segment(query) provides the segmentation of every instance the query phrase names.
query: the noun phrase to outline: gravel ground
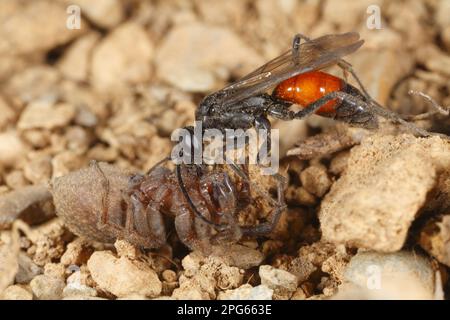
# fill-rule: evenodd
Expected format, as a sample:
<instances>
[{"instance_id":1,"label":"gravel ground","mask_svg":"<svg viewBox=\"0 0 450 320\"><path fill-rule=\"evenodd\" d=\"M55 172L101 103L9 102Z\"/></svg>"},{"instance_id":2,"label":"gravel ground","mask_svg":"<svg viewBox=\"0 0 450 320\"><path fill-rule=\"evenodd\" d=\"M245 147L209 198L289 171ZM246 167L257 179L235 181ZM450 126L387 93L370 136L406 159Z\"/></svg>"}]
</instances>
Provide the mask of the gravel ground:
<instances>
[{"instance_id":1,"label":"gravel ground","mask_svg":"<svg viewBox=\"0 0 450 320\"><path fill-rule=\"evenodd\" d=\"M281 173L289 179L285 193L288 206L272 235L215 248L211 255L189 250L180 243L175 232L168 232L166 244L157 249L143 250L122 239L111 238L106 242L80 236L67 213L56 212L54 198L70 199L70 195L55 187L54 180L89 165L92 160L109 163L122 172L145 172L172 150L170 135L174 129L192 124L199 99L244 75L289 48L293 35L300 32L311 37L356 30L366 42L362 48L347 58L373 97L388 108L401 114L418 114L431 109L426 100L407 94L411 89L427 93L443 106L450 106L450 2L446 0L326 0L322 1L296 0L151 1L121 0L83 1L10 0L0 2L0 298L5 299L392 299L442 299L450 296L450 144L443 136L415 137L406 128L383 121L380 130L355 129L317 116L289 122L272 122L280 131ZM414 124L429 131L450 135L450 116L436 115ZM81 7L80 29L66 28L68 5ZM242 213L239 221L253 225L265 218L256 208ZM381 29L368 29L369 10L381 9ZM100 201L95 187L82 200ZM252 180L264 188L270 183L252 176ZM84 188L81 180L74 185Z\"/></svg>"}]
</instances>

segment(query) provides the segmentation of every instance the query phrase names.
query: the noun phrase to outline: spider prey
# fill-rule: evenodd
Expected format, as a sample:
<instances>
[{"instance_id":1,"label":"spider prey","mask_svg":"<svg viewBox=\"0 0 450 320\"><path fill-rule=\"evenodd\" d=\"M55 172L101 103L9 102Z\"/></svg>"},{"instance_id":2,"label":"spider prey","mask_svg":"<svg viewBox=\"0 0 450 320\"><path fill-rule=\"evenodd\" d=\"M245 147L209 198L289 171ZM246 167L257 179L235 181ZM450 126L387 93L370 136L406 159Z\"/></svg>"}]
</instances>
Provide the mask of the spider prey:
<instances>
[{"instance_id":1,"label":"spider prey","mask_svg":"<svg viewBox=\"0 0 450 320\"><path fill-rule=\"evenodd\" d=\"M129 174L114 166L104 163L92 162L90 166L55 179L52 183L52 191L57 214L64 219L66 225L75 233L93 240L104 242L113 242L117 239L124 239L137 246L145 248L157 248L164 245L173 226L181 242L192 250L199 250L204 253L209 253L213 245L236 242L243 237L255 237L267 234L277 222L284 207L284 186L278 185L277 199L255 199L249 189L249 184L238 177L228 174L224 167L190 166L182 171L183 180L190 193L190 201L201 214L202 218L196 217L183 195L174 172L160 165L156 166L146 174ZM249 206L256 208L268 207L266 222L256 225L242 226L238 224L238 214ZM211 226L209 221L226 225L227 228L218 229Z\"/></svg>"}]
</instances>

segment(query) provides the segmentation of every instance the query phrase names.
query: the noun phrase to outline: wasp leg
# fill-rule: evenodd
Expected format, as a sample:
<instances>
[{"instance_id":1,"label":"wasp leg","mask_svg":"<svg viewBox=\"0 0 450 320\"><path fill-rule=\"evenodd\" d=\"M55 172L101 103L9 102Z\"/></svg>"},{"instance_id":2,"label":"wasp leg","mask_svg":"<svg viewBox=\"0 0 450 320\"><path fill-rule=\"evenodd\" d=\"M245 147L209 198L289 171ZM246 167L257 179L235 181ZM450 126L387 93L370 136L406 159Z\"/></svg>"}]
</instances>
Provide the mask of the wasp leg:
<instances>
[{"instance_id":1,"label":"wasp leg","mask_svg":"<svg viewBox=\"0 0 450 320\"><path fill-rule=\"evenodd\" d=\"M289 121L287 120L301 119L312 114L318 110L324 105L328 102L332 100L337 99L341 102L348 97L349 98L354 99L354 97L347 94L339 91L335 91L330 93L326 95L314 102L310 104L303 109L297 112L292 111L286 109L286 105L282 104L273 104L268 110L268 114L274 117L279 119Z\"/></svg>"},{"instance_id":2,"label":"wasp leg","mask_svg":"<svg viewBox=\"0 0 450 320\"><path fill-rule=\"evenodd\" d=\"M271 138L270 134L271 130L271 124L269 120L265 117L264 116L260 116L255 119L255 127L259 134L259 130L264 130L265 134L264 136L265 140L261 145L257 155L257 162L261 164L264 159L261 159L261 154L264 147L266 147L267 152L266 153L264 158L268 157L271 151Z\"/></svg>"},{"instance_id":3,"label":"wasp leg","mask_svg":"<svg viewBox=\"0 0 450 320\"><path fill-rule=\"evenodd\" d=\"M408 93L411 95L415 95L419 96L429 103L433 108L431 111L416 115L407 115L402 117L406 120L415 121L420 120L427 119L437 114L442 114L440 115L448 116L450 113L450 107L445 108L440 105L430 96L422 92L418 91L410 90Z\"/></svg>"},{"instance_id":4,"label":"wasp leg","mask_svg":"<svg viewBox=\"0 0 450 320\"><path fill-rule=\"evenodd\" d=\"M299 61L299 49L301 42L301 40L308 41L310 41L310 38L299 33L294 36L292 44L292 54L293 60L295 64Z\"/></svg>"},{"instance_id":5,"label":"wasp leg","mask_svg":"<svg viewBox=\"0 0 450 320\"><path fill-rule=\"evenodd\" d=\"M277 181L277 202L275 203L271 219L271 221L263 223L259 225L251 227L241 227L241 229L243 236L249 236L253 237L262 236L266 235L272 232L278 223L282 213L286 207L284 196L284 192L286 184L286 181L284 177L278 174L275 174L274 177Z\"/></svg>"},{"instance_id":6,"label":"wasp leg","mask_svg":"<svg viewBox=\"0 0 450 320\"><path fill-rule=\"evenodd\" d=\"M432 134L408 122L401 116L387 109L380 104L374 99L370 95L365 87L353 69L352 65L343 59L339 59L338 66L349 73L350 73L357 83L367 101L369 101L374 112L375 113L387 119L401 124L406 127L411 131L414 132L420 136L426 137Z\"/></svg>"},{"instance_id":7,"label":"wasp leg","mask_svg":"<svg viewBox=\"0 0 450 320\"><path fill-rule=\"evenodd\" d=\"M394 112L390 111L385 108L374 99L370 95L360 79L359 78L350 63L343 59L339 59L338 66L349 73L354 78L362 92L364 96L372 105L372 109L379 115L387 119L401 124L408 128L410 131L415 132L420 136L426 137L432 134L408 122L402 117ZM428 117L430 114L424 114L424 117Z\"/></svg>"},{"instance_id":8,"label":"wasp leg","mask_svg":"<svg viewBox=\"0 0 450 320\"><path fill-rule=\"evenodd\" d=\"M322 107L326 103L332 100L336 99L340 101L340 106L336 108L336 113L335 118L340 120L367 128L375 128L372 121L375 114L391 121L399 123L420 136L427 137L432 134L427 131L422 129L406 121L394 112L391 111L384 108L373 100L367 102L352 95L340 91L336 91L328 94L307 106L303 110L296 112L291 111L280 105L275 104L268 110L269 114L282 120L287 120L300 119L312 114Z\"/></svg>"}]
</instances>

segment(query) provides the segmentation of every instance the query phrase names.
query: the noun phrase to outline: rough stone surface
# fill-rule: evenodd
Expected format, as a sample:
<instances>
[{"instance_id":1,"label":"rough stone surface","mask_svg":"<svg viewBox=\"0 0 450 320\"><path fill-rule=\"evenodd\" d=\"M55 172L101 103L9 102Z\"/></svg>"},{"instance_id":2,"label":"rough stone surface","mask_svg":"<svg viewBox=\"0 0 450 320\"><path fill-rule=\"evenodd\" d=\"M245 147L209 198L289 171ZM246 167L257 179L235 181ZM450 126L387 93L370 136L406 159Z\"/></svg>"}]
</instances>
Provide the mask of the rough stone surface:
<instances>
[{"instance_id":1,"label":"rough stone surface","mask_svg":"<svg viewBox=\"0 0 450 320\"><path fill-rule=\"evenodd\" d=\"M289 298L292 294L297 288L298 280L296 276L284 270L274 268L268 265L262 265L259 269L259 275L261 279L261 284L266 286L274 291L274 298Z\"/></svg>"},{"instance_id":2,"label":"rough stone surface","mask_svg":"<svg viewBox=\"0 0 450 320\"><path fill-rule=\"evenodd\" d=\"M435 273L429 259L412 252L401 251L396 253L390 253L386 254L373 252L361 252L352 258L346 269L344 284L340 289L338 295L334 298L373 299L433 299L435 295Z\"/></svg>"},{"instance_id":3,"label":"rough stone surface","mask_svg":"<svg viewBox=\"0 0 450 320\"><path fill-rule=\"evenodd\" d=\"M38 275L30 282L30 286L34 296L39 300L58 300L62 298L62 293L65 286L64 281L58 278L54 278L46 275Z\"/></svg>"},{"instance_id":4,"label":"rough stone surface","mask_svg":"<svg viewBox=\"0 0 450 320\"><path fill-rule=\"evenodd\" d=\"M61 72L61 74L67 78L77 81L87 81L89 75L92 50L97 43L100 37L97 33L90 33L78 39L76 42L72 44L70 48L64 55L58 64L58 68Z\"/></svg>"},{"instance_id":5,"label":"rough stone surface","mask_svg":"<svg viewBox=\"0 0 450 320\"><path fill-rule=\"evenodd\" d=\"M68 124L72 120L75 115L75 108L71 105L66 103L56 104L54 105L47 102L37 102L28 105L24 112L22 113L18 123L18 128L22 130L40 128L47 129L51 129L64 126Z\"/></svg>"},{"instance_id":6,"label":"rough stone surface","mask_svg":"<svg viewBox=\"0 0 450 320\"><path fill-rule=\"evenodd\" d=\"M250 67L256 67L261 60L256 52L250 48L232 32L227 29L219 27L213 27L197 23L192 24L181 28L176 28L171 31L157 51L156 60L157 71L160 78L181 89L188 91L206 91L217 87L217 84L228 78L230 74L238 72L242 66L246 67L246 71L250 71ZM240 74L244 74L241 69ZM205 48L200 51L199 48Z\"/></svg>"},{"instance_id":7,"label":"rough stone surface","mask_svg":"<svg viewBox=\"0 0 450 320\"><path fill-rule=\"evenodd\" d=\"M124 18L125 14L122 2L119 0L99 0L95 1L83 0L69 0L71 1L63 0L67 3L79 5L81 7L81 11L92 21L97 25L104 28L110 28L115 26L121 22Z\"/></svg>"},{"instance_id":8,"label":"rough stone surface","mask_svg":"<svg viewBox=\"0 0 450 320\"><path fill-rule=\"evenodd\" d=\"M42 185L37 185L33 186L26 186L5 194L0 195L0 229L10 227L15 219L19 218L30 224L38 223L47 220L46 218L53 216L54 212L51 208L46 208L45 204L51 199L51 195L49 192L47 187Z\"/></svg>"},{"instance_id":9,"label":"rough stone surface","mask_svg":"<svg viewBox=\"0 0 450 320\"><path fill-rule=\"evenodd\" d=\"M125 84L134 84L149 80L151 73L151 59L153 55L153 46L148 36L142 27L132 22L121 25L99 43L94 49L92 59L91 80L96 88L102 91L121 87Z\"/></svg>"},{"instance_id":10,"label":"rough stone surface","mask_svg":"<svg viewBox=\"0 0 450 320\"><path fill-rule=\"evenodd\" d=\"M303 187L309 192L321 198L329 189L331 185L331 181L327 174L326 168L322 166L311 166L302 171L300 175L301 182Z\"/></svg>"},{"instance_id":11,"label":"rough stone surface","mask_svg":"<svg viewBox=\"0 0 450 320\"><path fill-rule=\"evenodd\" d=\"M66 7L54 1L2 1L0 5L0 36L2 40L0 47L0 54L24 54L47 50L59 45L66 43L80 34L83 30L65 28L65 23L67 19Z\"/></svg>"},{"instance_id":12,"label":"rough stone surface","mask_svg":"<svg viewBox=\"0 0 450 320\"><path fill-rule=\"evenodd\" d=\"M231 267L221 258L212 256L205 258L193 252L184 258L182 263L186 271L179 279L180 286L173 291L172 298L179 299L186 299L191 300L204 299L208 300L217 298L217 290L224 290L236 288L240 286L243 280L243 271L236 267Z\"/></svg>"},{"instance_id":13,"label":"rough stone surface","mask_svg":"<svg viewBox=\"0 0 450 320\"><path fill-rule=\"evenodd\" d=\"M425 227L422 230L419 241L420 245L429 253L433 256L440 262L450 267L450 216L446 215L439 219L429 221Z\"/></svg>"},{"instance_id":14,"label":"rough stone surface","mask_svg":"<svg viewBox=\"0 0 450 320\"><path fill-rule=\"evenodd\" d=\"M0 164L6 166L10 166L18 163L27 151L27 147L20 138L16 130L12 130L10 131L0 132Z\"/></svg>"},{"instance_id":15,"label":"rough stone surface","mask_svg":"<svg viewBox=\"0 0 450 320\"><path fill-rule=\"evenodd\" d=\"M259 251L243 245L238 244L234 244L230 246L218 246L213 250L213 254L219 256L226 261L230 266L234 266L243 269L248 269L260 265L264 259L264 255Z\"/></svg>"},{"instance_id":16,"label":"rough stone surface","mask_svg":"<svg viewBox=\"0 0 450 320\"><path fill-rule=\"evenodd\" d=\"M21 252L20 252L18 257L19 269L15 277L15 282L19 284L26 284L30 282L33 278L42 273L43 273L43 269L35 264L25 253Z\"/></svg>"},{"instance_id":17,"label":"rough stone surface","mask_svg":"<svg viewBox=\"0 0 450 320\"><path fill-rule=\"evenodd\" d=\"M248 284L245 284L238 288L233 290L228 290L218 295L218 299L221 300L272 300L273 290L265 285L261 285L254 287Z\"/></svg>"},{"instance_id":18,"label":"rough stone surface","mask_svg":"<svg viewBox=\"0 0 450 320\"><path fill-rule=\"evenodd\" d=\"M61 263L66 266L73 265L80 265L85 264L88 260L93 251L93 249L82 239L79 238L74 241L68 244L66 250L61 258Z\"/></svg>"},{"instance_id":19,"label":"rough stone surface","mask_svg":"<svg viewBox=\"0 0 450 320\"><path fill-rule=\"evenodd\" d=\"M116 258L111 252L105 251L96 251L90 258L87 264L93 279L101 289L111 293L118 297L124 297L133 294L137 294L149 297L154 297L159 295L162 289L161 281L158 278L157 274L147 265L138 261L133 261L124 257Z\"/></svg>"},{"instance_id":20,"label":"rough stone surface","mask_svg":"<svg viewBox=\"0 0 450 320\"><path fill-rule=\"evenodd\" d=\"M34 298L33 297L32 293L23 287L18 285L12 285L5 289L3 293L0 295L0 299L3 300L31 300Z\"/></svg>"},{"instance_id":21,"label":"rough stone surface","mask_svg":"<svg viewBox=\"0 0 450 320\"><path fill-rule=\"evenodd\" d=\"M434 186L437 176L450 163L450 150L449 143L436 137L429 139L418 139L409 135L393 136L378 135L367 139L358 147L352 149L347 169L338 181L334 183L330 191L322 202L319 216L324 240L359 247L389 252L396 251L401 248L405 240L407 232L418 211L424 204L428 193Z\"/></svg>"}]
</instances>

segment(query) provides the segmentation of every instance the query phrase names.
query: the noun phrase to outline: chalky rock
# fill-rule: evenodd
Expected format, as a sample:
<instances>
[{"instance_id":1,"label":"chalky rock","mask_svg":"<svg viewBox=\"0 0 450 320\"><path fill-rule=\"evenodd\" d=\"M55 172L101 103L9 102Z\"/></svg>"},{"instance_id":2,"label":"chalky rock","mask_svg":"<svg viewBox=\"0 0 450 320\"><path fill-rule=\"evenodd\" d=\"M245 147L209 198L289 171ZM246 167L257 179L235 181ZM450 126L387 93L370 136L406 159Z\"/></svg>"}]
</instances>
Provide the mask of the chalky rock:
<instances>
[{"instance_id":1,"label":"chalky rock","mask_svg":"<svg viewBox=\"0 0 450 320\"><path fill-rule=\"evenodd\" d=\"M249 284L245 284L238 288L233 290L228 290L218 295L218 299L221 300L272 300L273 290L265 285L261 285L253 287Z\"/></svg>"},{"instance_id":2,"label":"chalky rock","mask_svg":"<svg viewBox=\"0 0 450 320\"><path fill-rule=\"evenodd\" d=\"M261 284L266 286L271 289L274 290L274 294L280 298L289 298L292 294L297 288L298 280L296 276L284 270L274 268L269 265L262 265L259 269L259 273L261 280Z\"/></svg>"},{"instance_id":3,"label":"chalky rock","mask_svg":"<svg viewBox=\"0 0 450 320\"><path fill-rule=\"evenodd\" d=\"M30 282L30 286L34 296L39 300L58 300L62 298L62 295L65 284L63 280L59 278L56 278L45 275L38 275Z\"/></svg>"},{"instance_id":4,"label":"chalky rock","mask_svg":"<svg viewBox=\"0 0 450 320\"><path fill-rule=\"evenodd\" d=\"M241 75L262 63L262 60L254 50L249 47L238 37L228 29L210 26L198 23L175 27L167 36L157 51L156 58L156 64L158 76L174 86L183 90L196 92L212 90L221 82L227 79L233 71L237 72L242 65L247 68Z\"/></svg>"},{"instance_id":5,"label":"chalky rock","mask_svg":"<svg viewBox=\"0 0 450 320\"><path fill-rule=\"evenodd\" d=\"M133 85L139 83L149 80L151 73L151 63L153 56L153 46L145 30L137 24L130 22L124 24L117 28L105 38L93 49L91 69L91 80L94 87L103 92L113 89L118 89L129 84Z\"/></svg>"},{"instance_id":6,"label":"chalky rock","mask_svg":"<svg viewBox=\"0 0 450 320\"><path fill-rule=\"evenodd\" d=\"M0 300L31 300L34 298L33 297L32 293L23 287L18 285L12 285L5 289L3 293L1 294L0 295Z\"/></svg>"},{"instance_id":7,"label":"chalky rock","mask_svg":"<svg viewBox=\"0 0 450 320\"><path fill-rule=\"evenodd\" d=\"M416 138L411 135L392 136L380 134L364 140L361 145L352 149L348 162L348 167L339 180L334 183L329 192L322 201L319 214L323 240L352 247L372 249L377 251L392 252L400 250L405 241L409 227L420 209L425 203L428 194L433 188L438 177L447 170L450 165L450 143L438 137L428 138Z\"/></svg>"},{"instance_id":8,"label":"chalky rock","mask_svg":"<svg viewBox=\"0 0 450 320\"><path fill-rule=\"evenodd\" d=\"M419 242L422 247L423 248L440 262L450 267L450 215L446 215L439 219L430 221L425 225L420 234Z\"/></svg>"},{"instance_id":9,"label":"chalky rock","mask_svg":"<svg viewBox=\"0 0 450 320\"><path fill-rule=\"evenodd\" d=\"M429 260L419 254L412 252L400 251L402 252L390 253L360 252L351 259L344 273L344 283L339 288L339 293L333 298L341 299L434 299L436 282L435 279L435 273Z\"/></svg>"},{"instance_id":10,"label":"chalky rock","mask_svg":"<svg viewBox=\"0 0 450 320\"><path fill-rule=\"evenodd\" d=\"M124 19L125 13L122 2L119 0L98 0L94 1L86 0L71 0L67 3L74 4L80 6L82 13L90 20L97 25L103 28L111 28L117 25Z\"/></svg>"},{"instance_id":11,"label":"chalky rock","mask_svg":"<svg viewBox=\"0 0 450 320\"><path fill-rule=\"evenodd\" d=\"M79 29L72 29L66 28L66 22L68 18L65 6L57 1L46 1L1 1L0 6L0 40L0 55L9 54L17 55L34 53L47 50L66 43L78 36L85 30L87 25L82 18Z\"/></svg>"},{"instance_id":12,"label":"chalky rock","mask_svg":"<svg viewBox=\"0 0 450 320\"><path fill-rule=\"evenodd\" d=\"M44 101L42 102L36 102L30 103L22 113L18 123L18 128L22 130L31 129L53 129L63 127L69 124L69 122L75 117L75 107L67 103L54 104L50 102Z\"/></svg>"},{"instance_id":13,"label":"chalky rock","mask_svg":"<svg viewBox=\"0 0 450 320\"><path fill-rule=\"evenodd\" d=\"M125 257L116 258L110 251L97 251L92 255L87 264L93 279L101 289L111 293L118 297L125 297L135 294L150 297L156 297L161 293L162 285L155 271L146 264L136 260L131 260Z\"/></svg>"}]
</instances>

